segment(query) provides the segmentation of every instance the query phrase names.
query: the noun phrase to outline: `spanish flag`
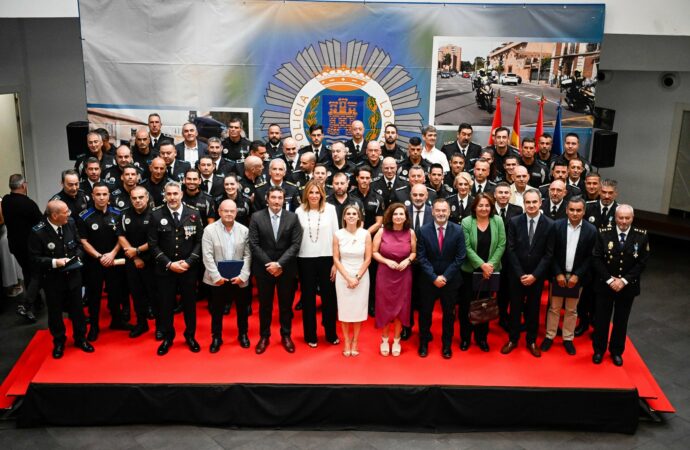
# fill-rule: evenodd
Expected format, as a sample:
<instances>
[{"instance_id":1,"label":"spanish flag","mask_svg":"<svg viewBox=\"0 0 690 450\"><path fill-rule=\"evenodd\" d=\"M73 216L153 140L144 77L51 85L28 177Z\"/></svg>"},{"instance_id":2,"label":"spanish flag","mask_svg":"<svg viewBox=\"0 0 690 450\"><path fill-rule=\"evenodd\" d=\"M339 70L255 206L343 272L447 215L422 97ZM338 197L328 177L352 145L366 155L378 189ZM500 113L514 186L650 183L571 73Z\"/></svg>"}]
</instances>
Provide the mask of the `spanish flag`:
<instances>
[{"instance_id":1,"label":"spanish flag","mask_svg":"<svg viewBox=\"0 0 690 450\"><path fill-rule=\"evenodd\" d=\"M516 107L510 144L514 147L520 149L520 110L521 106L520 102L519 97L515 97Z\"/></svg>"},{"instance_id":2,"label":"spanish flag","mask_svg":"<svg viewBox=\"0 0 690 450\"><path fill-rule=\"evenodd\" d=\"M543 94L539 102L539 108L537 121L534 136L535 142L539 143L538 142L539 138L543 135L543 112L545 100L545 96L544 98Z\"/></svg>"},{"instance_id":3,"label":"spanish flag","mask_svg":"<svg viewBox=\"0 0 690 450\"><path fill-rule=\"evenodd\" d=\"M500 89L496 99L496 108L494 114L489 138L488 145L493 145L494 141L493 134L496 128L502 127L501 108L500 103L501 99L500 94Z\"/></svg>"}]
</instances>

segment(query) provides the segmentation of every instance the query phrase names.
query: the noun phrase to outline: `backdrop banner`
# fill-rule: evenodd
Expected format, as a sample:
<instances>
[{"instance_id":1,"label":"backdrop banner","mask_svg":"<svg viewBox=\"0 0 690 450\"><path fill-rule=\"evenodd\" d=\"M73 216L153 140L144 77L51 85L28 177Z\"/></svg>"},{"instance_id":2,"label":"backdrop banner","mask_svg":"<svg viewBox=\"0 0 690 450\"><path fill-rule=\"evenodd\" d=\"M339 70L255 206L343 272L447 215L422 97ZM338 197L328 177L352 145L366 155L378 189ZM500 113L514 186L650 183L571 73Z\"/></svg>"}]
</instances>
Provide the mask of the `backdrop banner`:
<instances>
[{"instance_id":1,"label":"backdrop banner","mask_svg":"<svg viewBox=\"0 0 690 450\"><path fill-rule=\"evenodd\" d=\"M521 102L521 136L533 134L541 97L545 99L544 114L545 132L553 129L557 103L563 101L563 126L588 134L592 125L593 96L604 24L604 5L506 5L410 3L195 0L139 0L135 1L79 0L89 119L94 125L105 126L117 140L129 141L135 128L145 126L148 112L159 112L166 131L181 140L181 125L188 120L217 125L210 134L223 133L229 117L236 115L244 119L245 132L250 139L264 139L269 123L279 123L285 136L292 135L301 146L307 144L308 127L315 123L323 124L327 142L349 138L352 120L363 120L368 139L382 139L385 124L395 122L403 145L425 125L433 124L453 138L459 122L470 122L481 137L489 132L493 111L479 108L472 85L481 69L491 79L495 97L500 95L504 126L513 124L516 100Z\"/></svg>"}]
</instances>

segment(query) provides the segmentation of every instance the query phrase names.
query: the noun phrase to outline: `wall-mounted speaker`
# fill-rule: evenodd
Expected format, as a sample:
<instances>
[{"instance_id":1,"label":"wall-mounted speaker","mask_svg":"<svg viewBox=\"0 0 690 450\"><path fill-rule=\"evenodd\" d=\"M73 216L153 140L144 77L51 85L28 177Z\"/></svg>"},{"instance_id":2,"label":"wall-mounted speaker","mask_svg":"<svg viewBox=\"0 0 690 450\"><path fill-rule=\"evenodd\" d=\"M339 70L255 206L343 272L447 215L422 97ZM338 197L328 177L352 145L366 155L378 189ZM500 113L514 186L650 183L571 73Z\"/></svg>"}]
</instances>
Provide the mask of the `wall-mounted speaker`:
<instances>
[{"instance_id":1,"label":"wall-mounted speaker","mask_svg":"<svg viewBox=\"0 0 690 450\"><path fill-rule=\"evenodd\" d=\"M69 159L74 161L80 155L88 152L87 139L87 135L89 131L89 122L85 121L75 121L67 124L66 128L68 145Z\"/></svg>"},{"instance_id":2,"label":"wall-mounted speaker","mask_svg":"<svg viewBox=\"0 0 690 450\"><path fill-rule=\"evenodd\" d=\"M613 167L615 164L617 141L618 133L613 131L601 130L594 131L591 163L594 167L601 168Z\"/></svg>"}]
</instances>

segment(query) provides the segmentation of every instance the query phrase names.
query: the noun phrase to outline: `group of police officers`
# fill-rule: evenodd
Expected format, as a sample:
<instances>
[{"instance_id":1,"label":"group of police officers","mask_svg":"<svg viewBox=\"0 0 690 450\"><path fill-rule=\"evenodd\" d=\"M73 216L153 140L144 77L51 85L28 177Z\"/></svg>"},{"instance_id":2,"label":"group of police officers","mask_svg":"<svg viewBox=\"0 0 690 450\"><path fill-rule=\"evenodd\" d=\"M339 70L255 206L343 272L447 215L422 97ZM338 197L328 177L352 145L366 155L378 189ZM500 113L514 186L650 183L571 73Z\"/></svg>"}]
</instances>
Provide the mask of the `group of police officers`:
<instances>
[{"instance_id":1,"label":"group of police officers","mask_svg":"<svg viewBox=\"0 0 690 450\"><path fill-rule=\"evenodd\" d=\"M35 226L29 240L29 253L41 271L41 282L47 298L50 330L54 338L54 358L63 356L66 336L61 312L68 311L73 324L75 346L90 353L99 335L99 314L104 285L107 296L111 330L127 330L133 339L149 331L148 320L155 319L156 340L173 341L173 313L184 311L185 338L192 351L200 351L195 338L195 301L206 296L201 280L200 245L203 228L218 218L217 207L228 198L237 205L237 222L248 225L253 212L266 208L266 194L271 186L281 186L285 194L285 208L293 212L300 204L301 191L310 179L322 184L342 223L342 210L352 202L363 210L364 227L374 234L381 227L384 209L393 202L403 203L412 211L440 198L448 198L452 220L458 223L470 213L474 196L481 192L491 193L504 223L523 213L523 196L529 189L541 192L541 213L553 220L569 220L567 206L570 199L586 200L585 220L599 229L597 245L591 253L601 264L587 263L592 281L583 286L577 309L579 322L574 335L583 335L596 321L593 362L600 363L608 345L615 364L621 365L626 325L633 298L639 294L639 277L647 260L649 247L645 231L630 225L631 213L619 221L616 181L602 180L579 151L579 137L572 133L565 136L563 155L552 154L552 137L524 138L519 149L509 145L509 129L501 127L492 131L492 144L484 148L472 141L473 127L465 122L458 127L457 139L436 149L437 130L432 126L424 127L420 137L410 137L403 149L396 125L386 124L383 141L367 140L363 123L355 120L351 127L352 140L325 145L322 125L309 127L310 144L300 148L293 137L282 138L280 125L270 124L266 141L248 141L242 134L242 120L231 118L225 138L211 137L203 143L193 122L182 127L183 141L175 145L173 137L162 132L161 117L155 113L148 116L148 127L137 130L130 143L114 146L104 128L92 131L87 136L88 153L78 157L74 168L61 172L62 190L49 201L44 220ZM503 282L499 297L501 327L508 328L507 286ZM608 324L615 304L614 331L608 342ZM130 294L136 318L130 325ZM88 304L88 319L83 315L83 300ZM411 328L404 329L403 339L410 338ZM175 303L176 293L183 301Z\"/></svg>"}]
</instances>

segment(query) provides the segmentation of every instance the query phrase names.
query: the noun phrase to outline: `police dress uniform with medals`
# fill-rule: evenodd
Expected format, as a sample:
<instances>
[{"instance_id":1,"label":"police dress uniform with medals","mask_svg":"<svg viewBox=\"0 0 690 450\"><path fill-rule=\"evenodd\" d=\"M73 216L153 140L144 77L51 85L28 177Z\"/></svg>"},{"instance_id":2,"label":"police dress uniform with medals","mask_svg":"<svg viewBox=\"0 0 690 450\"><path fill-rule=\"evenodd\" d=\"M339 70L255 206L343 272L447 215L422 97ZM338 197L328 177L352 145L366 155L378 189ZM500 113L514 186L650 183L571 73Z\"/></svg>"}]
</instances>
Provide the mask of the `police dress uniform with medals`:
<instances>
[{"instance_id":1,"label":"police dress uniform with medals","mask_svg":"<svg viewBox=\"0 0 690 450\"><path fill-rule=\"evenodd\" d=\"M203 227L199 211L181 203L181 216L176 220L167 205L154 208L152 212L148 230L149 249L154 261L157 286L157 296L159 303L160 328L165 344L168 340L166 349L159 348L159 355L164 355L168 350L175 336L173 321L176 293L181 293L185 326L185 339L194 339L196 328L196 284L200 261ZM170 270L171 263L183 260L189 265L188 271L177 273Z\"/></svg>"},{"instance_id":2,"label":"police dress uniform with medals","mask_svg":"<svg viewBox=\"0 0 690 450\"><path fill-rule=\"evenodd\" d=\"M127 259L125 263L125 270L127 281L132 298L136 315L136 329L142 332L148 331L147 314L151 311L157 311L155 276L150 250L141 251L137 250L137 255L144 263L144 267L139 269L135 265L134 259ZM125 237L131 246L137 249L147 243L151 211L149 207L139 214L133 207L122 212L121 219L118 224L117 235ZM155 313L158 330L158 315Z\"/></svg>"},{"instance_id":3,"label":"police dress uniform with medals","mask_svg":"<svg viewBox=\"0 0 690 450\"><path fill-rule=\"evenodd\" d=\"M237 142L233 142L229 137L224 139L221 143L222 147L222 157L229 159L230 161L237 162L244 159L249 152L249 148L251 143L247 138L241 137Z\"/></svg>"},{"instance_id":4,"label":"police dress uniform with medals","mask_svg":"<svg viewBox=\"0 0 690 450\"><path fill-rule=\"evenodd\" d=\"M70 269L70 266L58 268L54 267L53 259L77 257L83 259L84 254L81 246L77 229L74 221L71 217L66 224L56 228L45 218L33 227L28 239L28 249L29 257L39 273L41 287L44 289L48 313L48 326L54 342L53 358L61 358L66 340L66 330L63 320L63 310L68 311L72 324L72 329L74 342L80 349L89 352L94 350L85 340L86 327L81 298L81 288L82 280L80 268Z\"/></svg>"},{"instance_id":5,"label":"police dress uniform with medals","mask_svg":"<svg viewBox=\"0 0 690 450\"><path fill-rule=\"evenodd\" d=\"M593 339L593 347L595 355L594 363L601 362L601 356L605 353L608 343L608 349L616 365L621 365L626 340L628 320L634 298L640 294L640 279L649 258L649 244L646 230L631 226L626 232L621 232L615 224L610 227L600 229L599 237L593 253L593 263L597 276L597 280L595 284L596 298L596 321ZM627 282L624 288L617 293L608 285L612 277L621 278ZM609 330L612 317L613 313L613 326L609 340ZM599 361L595 360L599 354Z\"/></svg>"},{"instance_id":6,"label":"police dress uniform with medals","mask_svg":"<svg viewBox=\"0 0 690 450\"><path fill-rule=\"evenodd\" d=\"M85 285L90 321L88 339L93 342L98 339L100 310L104 281L107 290L108 306L112 319L110 329L129 330L123 320L123 309L129 309L129 300L125 274L123 266L116 266L104 267L98 259L86 254L84 264ZM110 253L118 243L117 229L121 214L118 209L108 206L104 212L93 207L82 212L77 222L80 238L86 241L100 254Z\"/></svg>"}]
</instances>

